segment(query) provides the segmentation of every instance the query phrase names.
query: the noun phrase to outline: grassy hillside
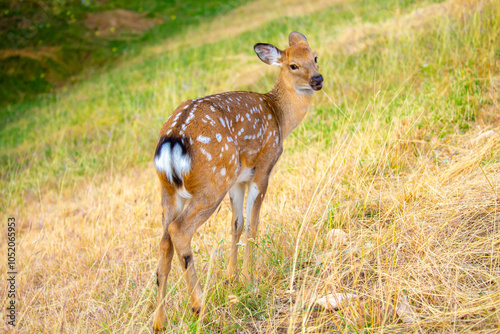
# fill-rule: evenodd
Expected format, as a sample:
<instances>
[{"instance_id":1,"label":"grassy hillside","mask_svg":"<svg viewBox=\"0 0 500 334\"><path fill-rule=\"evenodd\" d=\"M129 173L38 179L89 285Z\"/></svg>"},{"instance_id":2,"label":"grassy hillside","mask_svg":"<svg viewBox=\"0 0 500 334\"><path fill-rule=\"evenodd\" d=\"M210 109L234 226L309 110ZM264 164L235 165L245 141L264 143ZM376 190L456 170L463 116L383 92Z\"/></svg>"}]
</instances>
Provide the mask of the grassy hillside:
<instances>
[{"instance_id":1,"label":"grassy hillside","mask_svg":"<svg viewBox=\"0 0 500 334\"><path fill-rule=\"evenodd\" d=\"M192 0L149 1L137 0L132 1L114 0L101 1L81 0L61 0L57 1L41 0L0 0L0 78L0 106L19 101L31 102L37 95L53 91L59 87L84 80L96 70L127 57L139 54L145 45L160 43L166 38L181 34L186 27L193 27L244 4L247 0L208 1Z\"/></svg>"},{"instance_id":2,"label":"grassy hillside","mask_svg":"<svg viewBox=\"0 0 500 334\"><path fill-rule=\"evenodd\" d=\"M500 4L496 1L459 0L440 2L356 0L302 2L291 0L275 2L258 0L187 28L164 40L144 42L140 54L128 56L118 64L47 97L3 107L0 118L1 219L17 218L18 312L17 332L150 332L155 301L157 252L161 228L158 184L151 161L159 129L174 108L183 100L228 90L268 91L272 86L278 70L260 63L251 47L257 42L268 42L285 48L290 30L304 32L317 54L325 82L304 122L285 140L285 151L275 169L262 210L256 258L256 280L250 288L241 283L224 284L230 235L228 200L201 229L193 241L197 269L207 296L208 313L202 322L191 315L186 287L176 258L169 278L166 332L264 333L465 332L497 333L500 329L500 86ZM335 311L324 310L313 301L330 293L349 293L357 296ZM336 228L348 234L342 242L327 233ZM7 270L5 260L0 263L2 277Z\"/></svg>"}]
</instances>

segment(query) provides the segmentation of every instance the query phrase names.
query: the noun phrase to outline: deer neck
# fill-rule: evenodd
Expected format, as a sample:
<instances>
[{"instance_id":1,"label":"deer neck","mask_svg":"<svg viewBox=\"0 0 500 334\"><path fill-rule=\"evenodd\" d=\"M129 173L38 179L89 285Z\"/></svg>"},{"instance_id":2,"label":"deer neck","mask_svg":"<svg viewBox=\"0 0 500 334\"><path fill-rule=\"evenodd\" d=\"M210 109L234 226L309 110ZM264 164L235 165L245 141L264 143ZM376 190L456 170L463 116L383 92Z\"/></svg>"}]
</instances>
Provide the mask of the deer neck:
<instances>
[{"instance_id":1,"label":"deer neck","mask_svg":"<svg viewBox=\"0 0 500 334\"><path fill-rule=\"evenodd\" d=\"M282 138L286 138L300 123L310 107L313 91L302 93L296 91L292 84L284 80L280 74L273 88L269 93L265 94L276 103L276 115L280 126Z\"/></svg>"}]
</instances>

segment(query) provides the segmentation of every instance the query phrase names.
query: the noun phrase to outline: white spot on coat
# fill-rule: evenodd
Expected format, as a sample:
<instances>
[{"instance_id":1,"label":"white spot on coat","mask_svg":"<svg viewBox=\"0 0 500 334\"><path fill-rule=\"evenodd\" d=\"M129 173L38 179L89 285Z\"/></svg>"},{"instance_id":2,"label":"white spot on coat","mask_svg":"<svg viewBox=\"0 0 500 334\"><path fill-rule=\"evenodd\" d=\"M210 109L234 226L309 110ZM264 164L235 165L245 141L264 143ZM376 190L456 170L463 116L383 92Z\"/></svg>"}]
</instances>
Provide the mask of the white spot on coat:
<instances>
[{"instance_id":1,"label":"white spot on coat","mask_svg":"<svg viewBox=\"0 0 500 334\"><path fill-rule=\"evenodd\" d=\"M208 161L211 161L212 159L212 157L210 153L208 153L203 147L200 149L202 153L206 156Z\"/></svg>"},{"instance_id":2,"label":"white spot on coat","mask_svg":"<svg viewBox=\"0 0 500 334\"><path fill-rule=\"evenodd\" d=\"M198 141L204 143L208 143L212 140L208 137L204 137L206 136L199 135L197 138Z\"/></svg>"}]
</instances>

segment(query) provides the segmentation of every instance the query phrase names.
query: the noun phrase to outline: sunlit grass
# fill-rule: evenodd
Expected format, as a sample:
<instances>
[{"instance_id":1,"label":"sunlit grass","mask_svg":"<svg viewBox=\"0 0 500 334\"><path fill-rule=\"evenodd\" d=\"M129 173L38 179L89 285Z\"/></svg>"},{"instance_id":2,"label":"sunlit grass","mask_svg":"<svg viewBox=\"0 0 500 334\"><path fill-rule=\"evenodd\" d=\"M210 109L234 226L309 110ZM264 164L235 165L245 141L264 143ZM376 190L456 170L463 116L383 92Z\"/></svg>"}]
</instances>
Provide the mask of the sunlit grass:
<instances>
[{"instance_id":1,"label":"sunlit grass","mask_svg":"<svg viewBox=\"0 0 500 334\"><path fill-rule=\"evenodd\" d=\"M325 78L325 88L316 95L308 118L285 140L285 151L274 171L263 206L256 255L256 281L249 287L239 282L225 284L230 232L228 202L201 228L193 241L197 267L207 298L208 314L202 323L191 314L186 287L176 258L169 278L167 308L167 332L220 333L293 332L497 332L500 321L499 154L500 150L499 103L499 5L493 1L449 1L444 3L338 2L320 11L297 16L281 16L240 33L195 46L158 46L110 71L31 106L19 105L10 108L29 108L25 116L5 126L1 133L2 165L2 216L13 215L19 219L19 332L149 332L156 298L155 275L160 228L159 188L151 161L160 126L181 100L227 90L242 89L263 92L271 88L278 71L265 67L252 53L254 42L269 42L285 48L289 31L303 31L320 57L320 69ZM315 298L333 292L352 293L358 296L339 311L326 311L314 305ZM407 300L414 313L414 322L403 322L396 310L401 300ZM348 233L346 244L336 244L327 238L327 232L336 227Z\"/></svg>"}]
</instances>

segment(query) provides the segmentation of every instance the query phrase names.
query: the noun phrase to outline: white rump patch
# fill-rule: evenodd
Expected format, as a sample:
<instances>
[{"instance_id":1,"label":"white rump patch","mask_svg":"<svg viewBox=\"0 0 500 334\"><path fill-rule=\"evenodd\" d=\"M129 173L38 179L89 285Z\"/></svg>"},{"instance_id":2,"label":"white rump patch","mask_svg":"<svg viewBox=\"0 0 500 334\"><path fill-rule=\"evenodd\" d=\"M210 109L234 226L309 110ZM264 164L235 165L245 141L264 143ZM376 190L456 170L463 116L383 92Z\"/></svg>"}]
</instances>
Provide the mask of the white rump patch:
<instances>
[{"instance_id":1,"label":"white rump patch","mask_svg":"<svg viewBox=\"0 0 500 334\"><path fill-rule=\"evenodd\" d=\"M177 142L171 150L169 141L162 145L159 155L155 157L154 161L156 169L160 172L164 172L169 182L173 183L173 174L175 173L177 177L183 180L182 176L188 173L190 169L191 165L191 160L188 154L182 154L182 147Z\"/></svg>"},{"instance_id":2,"label":"white rump patch","mask_svg":"<svg viewBox=\"0 0 500 334\"><path fill-rule=\"evenodd\" d=\"M182 176L182 174L186 174L189 172L191 165L190 157L187 154L183 155L182 150L182 146L181 148L180 144L177 144L173 147L172 152L172 165L174 169L178 174L180 176Z\"/></svg>"},{"instance_id":3,"label":"white rump patch","mask_svg":"<svg viewBox=\"0 0 500 334\"><path fill-rule=\"evenodd\" d=\"M156 156L154 161L155 165L156 168L158 172L165 172L167 178L171 183L172 177L171 152L170 147L170 143L165 143L167 144L163 144L160 150L160 154Z\"/></svg>"}]
</instances>

